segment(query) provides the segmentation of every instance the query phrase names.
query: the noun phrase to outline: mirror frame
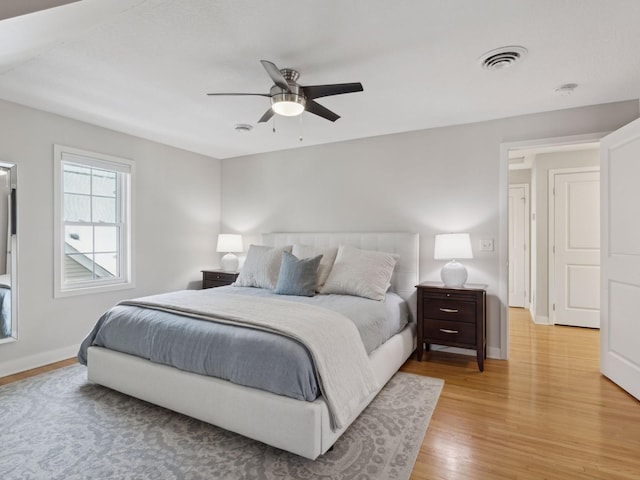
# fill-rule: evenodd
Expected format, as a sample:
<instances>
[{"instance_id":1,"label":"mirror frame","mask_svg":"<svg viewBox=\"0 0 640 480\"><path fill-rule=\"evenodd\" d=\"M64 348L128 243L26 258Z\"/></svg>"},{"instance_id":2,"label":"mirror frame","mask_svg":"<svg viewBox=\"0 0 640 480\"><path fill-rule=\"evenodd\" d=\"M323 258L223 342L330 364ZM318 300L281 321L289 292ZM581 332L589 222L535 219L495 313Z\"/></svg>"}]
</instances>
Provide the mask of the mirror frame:
<instances>
[{"instance_id":1,"label":"mirror frame","mask_svg":"<svg viewBox=\"0 0 640 480\"><path fill-rule=\"evenodd\" d=\"M19 224L18 220L17 189L17 164L9 162L0 161L0 168L4 168L9 170L10 179L11 205L11 222L10 227L12 231L10 237L11 265L10 269L11 279L11 294L10 298L11 304L11 335L0 340L0 344L10 343L18 340L18 283L17 279L18 251L18 230Z\"/></svg>"}]
</instances>

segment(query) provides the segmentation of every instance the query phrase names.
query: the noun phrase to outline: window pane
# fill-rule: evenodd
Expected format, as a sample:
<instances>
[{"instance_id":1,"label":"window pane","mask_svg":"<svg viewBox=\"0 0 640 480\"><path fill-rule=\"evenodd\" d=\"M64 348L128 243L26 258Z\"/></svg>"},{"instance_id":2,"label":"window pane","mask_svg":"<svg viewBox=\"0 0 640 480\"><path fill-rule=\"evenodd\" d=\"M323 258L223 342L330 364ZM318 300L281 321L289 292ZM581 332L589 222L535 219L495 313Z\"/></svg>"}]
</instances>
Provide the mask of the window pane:
<instances>
[{"instance_id":1,"label":"window pane","mask_svg":"<svg viewBox=\"0 0 640 480\"><path fill-rule=\"evenodd\" d=\"M64 192L71 193L75 193L90 194L90 188L91 170L88 168L64 164Z\"/></svg>"},{"instance_id":2,"label":"window pane","mask_svg":"<svg viewBox=\"0 0 640 480\"><path fill-rule=\"evenodd\" d=\"M66 253L79 253L92 254L94 250L93 237L93 226L65 226L64 249Z\"/></svg>"},{"instance_id":3,"label":"window pane","mask_svg":"<svg viewBox=\"0 0 640 480\"><path fill-rule=\"evenodd\" d=\"M120 284L129 285L131 280L129 276L131 259L129 232L129 197L133 166L131 162L107 156L56 145L54 149L56 160L57 177L62 179L54 187L57 204L54 210L56 223L55 229L56 237L62 240L62 248L55 253L57 267L61 267L60 275L54 282L54 293L56 297L90 292L96 289L118 289Z\"/></svg>"},{"instance_id":4,"label":"window pane","mask_svg":"<svg viewBox=\"0 0 640 480\"><path fill-rule=\"evenodd\" d=\"M85 221L89 222L91 220L90 203L91 196L73 194L64 193L64 221Z\"/></svg>"},{"instance_id":5,"label":"window pane","mask_svg":"<svg viewBox=\"0 0 640 480\"><path fill-rule=\"evenodd\" d=\"M64 258L64 278L67 283L81 282L93 279L93 255L75 254L66 254Z\"/></svg>"},{"instance_id":6,"label":"window pane","mask_svg":"<svg viewBox=\"0 0 640 480\"><path fill-rule=\"evenodd\" d=\"M92 197L93 207L93 222L102 222L115 223L117 219L116 214L116 198Z\"/></svg>"},{"instance_id":7,"label":"window pane","mask_svg":"<svg viewBox=\"0 0 640 480\"><path fill-rule=\"evenodd\" d=\"M93 188L92 195L111 197L116 197L116 172L112 172L93 169L92 174Z\"/></svg>"},{"instance_id":8,"label":"window pane","mask_svg":"<svg viewBox=\"0 0 640 480\"><path fill-rule=\"evenodd\" d=\"M119 276L118 267L118 257L116 253L101 253L95 255L96 267L96 278L103 278Z\"/></svg>"},{"instance_id":9,"label":"window pane","mask_svg":"<svg viewBox=\"0 0 640 480\"><path fill-rule=\"evenodd\" d=\"M106 227L98 226L100 227L95 227L95 252L116 252L118 249L118 232L119 228L114 226Z\"/></svg>"}]
</instances>

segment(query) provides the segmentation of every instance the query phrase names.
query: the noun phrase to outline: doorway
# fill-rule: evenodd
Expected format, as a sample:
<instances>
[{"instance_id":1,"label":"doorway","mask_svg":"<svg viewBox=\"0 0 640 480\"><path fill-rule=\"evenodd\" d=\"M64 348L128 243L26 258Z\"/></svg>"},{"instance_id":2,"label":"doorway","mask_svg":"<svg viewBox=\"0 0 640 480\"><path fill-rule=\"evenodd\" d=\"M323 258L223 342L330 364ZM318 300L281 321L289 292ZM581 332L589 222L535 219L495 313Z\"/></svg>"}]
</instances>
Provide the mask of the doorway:
<instances>
[{"instance_id":1,"label":"doorway","mask_svg":"<svg viewBox=\"0 0 640 480\"><path fill-rule=\"evenodd\" d=\"M527 217L529 229L529 250L525 258L529 268L527 276L529 287L526 291L524 306L520 307L517 300L513 300L510 294L517 282L510 278L515 269L512 265L513 257L511 251L512 239L500 254L507 266L507 275L502 286L503 297L505 304L501 335L503 349L501 353L503 358L508 358L509 337L508 332L509 304L529 310L532 322L549 325L554 321L553 309L555 294L550 294L550 259L553 254L554 242L549 240L549 219L554 216L550 212L549 192L552 187L549 182L549 171L566 168L599 168L599 141L605 134L594 134L526 142L521 142L503 145L501 155L507 178L503 184L507 193L503 198L505 213L503 218L507 221L502 226L503 238L508 238L510 230L514 230L509 222L518 217L509 209L515 207L512 188L523 182L529 186L530 208Z\"/></svg>"}]
</instances>

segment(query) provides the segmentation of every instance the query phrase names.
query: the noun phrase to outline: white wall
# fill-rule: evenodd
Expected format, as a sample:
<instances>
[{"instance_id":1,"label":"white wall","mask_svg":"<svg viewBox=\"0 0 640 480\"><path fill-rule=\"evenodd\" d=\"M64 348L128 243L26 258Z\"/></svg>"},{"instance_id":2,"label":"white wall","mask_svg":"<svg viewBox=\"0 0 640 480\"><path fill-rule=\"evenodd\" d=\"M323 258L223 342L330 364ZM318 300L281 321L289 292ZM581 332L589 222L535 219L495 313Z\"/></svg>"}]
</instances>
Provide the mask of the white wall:
<instances>
[{"instance_id":1,"label":"white wall","mask_svg":"<svg viewBox=\"0 0 640 480\"><path fill-rule=\"evenodd\" d=\"M220 164L217 160L0 100L0 161L18 163L18 215L19 341L0 345L0 376L72 356L77 353L77 347L102 312L119 300L154 293L189 288L199 288L202 268L217 264L215 245L220 219ZM114 292L53 299L53 147L56 143L134 160L136 165L134 220L134 261L136 288Z\"/></svg>"},{"instance_id":2,"label":"white wall","mask_svg":"<svg viewBox=\"0 0 640 480\"><path fill-rule=\"evenodd\" d=\"M549 215L549 182L548 177L550 169L570 168L588 166L600 166L600 151L596 150L561 151L536 155L532 170L532 175L535 179L535 202L534 211L536 215L535 222L535 263L531 264L535 272L535 283L532 292L534 298L535 306L531 311L536 313L533 317L536 323L549 324L548 285L548 264L549 260L548 251L549 241L548 237L549 227L548 223Z\"/></svg>"},{"instance_id":3,"label":"white wall","mask_svg":"<svg viewBox=\"0 0 640 480\"><path fill-rule=\"evenodd\" d=\"M639 117L638 101L633 101L543 113L473 124L418 131L223 160L221 193L222 231L243 233L248 241L258 241L260 233L283 231L407 231L420 233L420 280L438 280L442 262L433 260L434 234L442 232L470 231L475 259L465 261L469 271L469 282L488 284L488 343L490 356L500 355L500 305L497 298L501 266L499 259L499 239L500 143L613 130ZM479 239L492 239L497 243L494 252L479 252ZM327 128L340 128L339 121Z\"/></svg>"}]
</instances>

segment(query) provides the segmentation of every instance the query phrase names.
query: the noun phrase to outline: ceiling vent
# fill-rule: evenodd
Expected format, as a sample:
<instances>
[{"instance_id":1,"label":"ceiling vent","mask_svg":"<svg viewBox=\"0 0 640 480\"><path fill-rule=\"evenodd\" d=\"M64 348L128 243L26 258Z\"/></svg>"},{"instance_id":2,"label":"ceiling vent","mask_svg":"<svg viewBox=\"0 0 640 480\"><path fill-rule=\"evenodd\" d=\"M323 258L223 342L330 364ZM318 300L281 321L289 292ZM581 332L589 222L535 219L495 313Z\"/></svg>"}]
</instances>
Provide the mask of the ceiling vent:
<instances>
[{"instance_id":1,"label":"ceiling vent","mask_svg":"<svg viewBox=\"0 0 640 480\"><path fill-rule=\"evenodd\" d=\"M519 61L526 56L527 52L526 48L519 46L508 46L492 50L482 55L479 59L479 61L483 68L490 70L500 70L508 67Z\"/></svg>"}]
</instances>

